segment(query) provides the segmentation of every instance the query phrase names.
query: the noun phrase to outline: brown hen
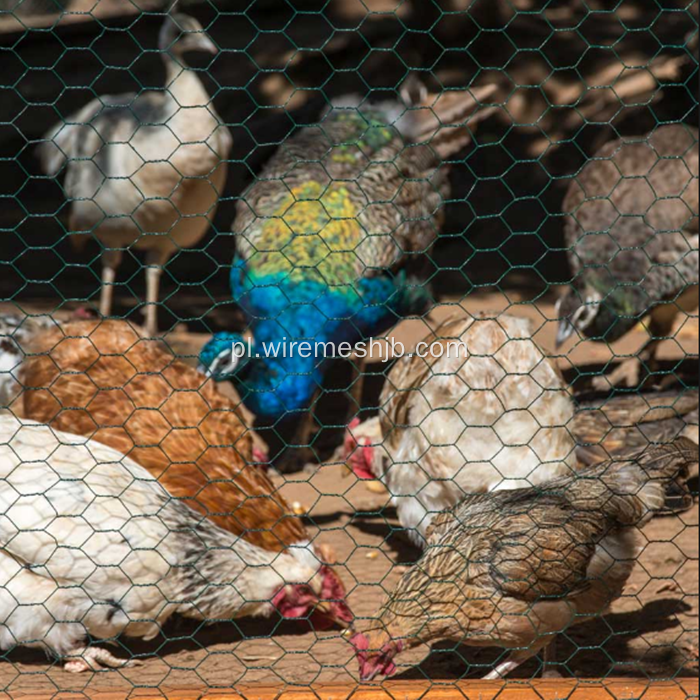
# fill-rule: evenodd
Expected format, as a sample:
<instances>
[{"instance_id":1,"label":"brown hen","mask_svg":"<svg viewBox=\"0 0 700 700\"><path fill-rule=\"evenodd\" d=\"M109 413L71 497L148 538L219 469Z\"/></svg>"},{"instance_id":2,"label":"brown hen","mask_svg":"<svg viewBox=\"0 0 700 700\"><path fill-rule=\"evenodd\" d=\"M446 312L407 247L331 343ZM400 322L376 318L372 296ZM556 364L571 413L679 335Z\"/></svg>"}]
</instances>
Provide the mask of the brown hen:
<instances>
[{"instance_id":1,"label":"brown hen","mask_svg":"<svg viewBox=\"0 0 700 700\"><path fill-rule=\"evenodd\" d=\"M420 561L403 576L368 633L353 636L363 681L396 672L395 656L405 649L447 638L471 646L497 646L511 651L508 657L486 676L491 679L502 677L545 649L545 663L553 661L552 643L558 634L594 616L605 614L612 602L622 594L639 552L637 529L664 505L665 489L672 483L681 484L690 466L698 461L697 445L681 437L672 444L653 448L628 461L610 462L585 470L576 476L556 479L539 487L467 496L457 507L436 517L427 535L428 549Z\"/></svg>"},{"instance_id":2,"label":"brown hen","mask_svg":"<svg viewBox=\"0 0 700 700\"><path fill-rule=\"evenodd\" d=\"M273 484L253 461L253 433L242 417L243 408L219 392L212 381L168 353L160 344L142 338L133 327L123 322L75 322L40 333L31 340L30 355L22 365L20 377L25 389L22 398L24 416L69 433L88 436L131 457L155 476L168 491L224 529L270 551L290 550L306 560L314 557L324 573L324 596L331 601L326 607L334 621L347 624L353 618L344 601L345 590L338 576L323 561L323 547L311 545L305 527ZM309 612L292 596L279 607L287 617L299 617Z\"/></svg>"}]
</instances>

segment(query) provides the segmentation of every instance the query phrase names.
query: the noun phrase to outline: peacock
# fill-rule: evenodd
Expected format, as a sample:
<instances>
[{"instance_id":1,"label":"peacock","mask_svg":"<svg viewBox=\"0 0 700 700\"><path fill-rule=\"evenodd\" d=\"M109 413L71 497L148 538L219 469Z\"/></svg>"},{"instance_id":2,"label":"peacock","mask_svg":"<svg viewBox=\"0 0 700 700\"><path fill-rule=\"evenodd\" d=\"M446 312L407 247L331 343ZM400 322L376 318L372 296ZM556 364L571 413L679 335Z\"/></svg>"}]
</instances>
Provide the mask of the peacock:
<instances>
[{"instance_id":1,"label":"peacock","mask_svg":"<svg viewBox=\"0 0 700 700\"><path fill-rule=\"evenodd\" d=\"M482 107L495 91L492 86L430 96L422 85L407 83L394 98L378 102L349 95L335 102L317 124L303 128L281 146L239 201L234 228L238 251L230 273L233 297L246 313L254 342L243 343L239 334L217 334L200 353L201 366L219 381L233 380L246 404L259 420L276 425L295 416L303 418L296 426L294 445L307 447L312 418L309 409L323 384L329 355L386 332L403 317L420 316L429 311L433 299L424 281L412 271L434 243L443 220L444 204L451 190L445 161L472 140L473 127L494 109ZM360 395L362 357L356 358L359 377L351 389L355 400ZM292 341L308 341L312 347L293 348Z\"/></svg>"}]
</instances>

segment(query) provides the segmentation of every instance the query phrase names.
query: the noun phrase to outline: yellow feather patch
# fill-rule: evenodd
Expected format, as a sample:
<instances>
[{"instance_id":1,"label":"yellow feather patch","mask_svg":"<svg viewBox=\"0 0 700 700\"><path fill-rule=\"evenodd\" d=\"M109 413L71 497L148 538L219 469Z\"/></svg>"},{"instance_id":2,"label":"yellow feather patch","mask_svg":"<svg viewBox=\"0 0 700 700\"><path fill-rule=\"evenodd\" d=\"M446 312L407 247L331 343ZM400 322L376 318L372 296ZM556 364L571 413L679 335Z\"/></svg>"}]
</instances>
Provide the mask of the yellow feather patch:
<instances>
[{"instance_id":1,"label":"yellow feather patch","mask_svg":"<svg viewBox=\"0 0 700 700\"><path fill-rule=\"evenodd\" d=\"M312 181L292 189L269 219L262 225L262 234L257 243L258 251L252 264L260 275L287 274L292 280L315 279L319 282L336 285L349 284L356 280L360 266L355 250L362 241L363 233L357 218L357 209L351 200L349 191L344 185L337 183L325 186L318 182Z\"/></svg>"}]
</instances>

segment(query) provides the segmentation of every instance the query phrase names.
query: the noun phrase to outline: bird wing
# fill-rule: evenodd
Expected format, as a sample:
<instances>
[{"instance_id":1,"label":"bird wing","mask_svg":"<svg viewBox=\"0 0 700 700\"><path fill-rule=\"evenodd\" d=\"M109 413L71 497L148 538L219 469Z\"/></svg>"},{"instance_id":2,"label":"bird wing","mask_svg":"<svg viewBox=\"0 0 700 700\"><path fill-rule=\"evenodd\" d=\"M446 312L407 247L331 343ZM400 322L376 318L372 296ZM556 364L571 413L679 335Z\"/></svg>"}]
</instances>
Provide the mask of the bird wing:
<instances>
[{"instance_id":1,"label":"bird wing","mask_svg":"<svg viewBox=\"0 0 700 700\"><path fill-rule=\"evenodd\" d=\"M92 156L104 146L111 143L128 143L138 129L162 125L177 112L178 108L167 99L167 93L146 91L139 94L133 93L101 96L91 101L78 111L54 125L45 135L39 147L39 155L45 172L50 175L57 175L66 159Z\"/></svg>"},{"instance_id":2,"label":"bird wing","mask_svg":"<svg viewBox=\"0 0 700 700\"><path fill-rule=\"evenodd\" d=\"M697 225L698 197L696 182L698 175L698 131L683 125L661 127L648 136L610 142L599 151L594 159L589 160L570 187L562 209L569 215L565 230L570 262L575 274L586 265L606 265L616 280L637 281L647 273L652 263L668 264L668 254L676 252L676 261L690 250L684 234L662 233L692 230Z\"/></svg>"},{"instance_id":3,"label":"bird wing","mask_svg":"<svg viewBox=\"0 0 700 700\"><path fill-rule=\"evenodd\" d=\"M431 533L431 543L435 546L454 546L467 560L470 581L481 587L496 590L508 596L532 602L547 598L570 597L588 588L586 573L597 544L604 532L605 525L595 512L577 512L571 509L564 495L552 490L523 489L469 497L448 515L439 517Z\"/></svg>"},{"instance_id":4,"label":"bird wing","mask_svg":"<svg viewBox=\"0 0 700 700\"><path fill-rule=\"evenodd\" d=\"M100 97L49 131L39 149L39 156L46 174L57 176L65 165L66 172L64 190L72 202L70 225L74 231L88 231L116 218L120 227L150 231L168 231L178 216L170 201L178 197L178 185L184 177L170 162L181 143L166 122L178 107L161 94L149 91L140 95L130 94ZM216 161L214 154L205 146L204 151ZM147 208L139 208L145 200L150 204Z\"/></svg>"},{"instance_id":5,"label":"bird wing","mask_svg":"<svg viewBox=\"0 0 700 700\"><path fill-rule=\"evenodd\" d=\"M408 109L402 103L390 101L376 105L362 105L358 111L347 111L339 115L345 130L339 130L341 158L333 157L347 172L331 173L340 177L349 178L349 168L354 168L353 176L369 200L359 216L363 229L369 233L358 253L367 267L405 265L411 262L402 256L428 253L444 220L443 205L450 192L448 176L449 167L442 167L443 162L470 143L477 125L491 114L495 108L482 106L497 91L494 85L469 90L458 90L426 95L424 100Z\"/></svg>"},{"instance_id":6,"label":"bird wing","mask_svg":"<svg viewBox=\"0 0 700 700\"><path fill-rule=\"evenodd\" d=\"M586 590L592 582L588 577L589 567L593 565L597 549L606 538L623 528L642 524L664 505L664 494L667 483L686 477L690 466L697 462L697 446L689 440L681 438L672 444L648 450L635 460L624 462L611 462L592 468L575 477L563 477L543 487L496 493L468 499L454 511L458 522L439 543L450 542L468 555L471 577L483 587L490 585L510 596L529 601L550 597L555 598L570 597ZM615 551L608 551L604 556L615 559Z\"/></svg>"},{"instance_id":7,"label":"bird wing","mask_svg":"<svg viewBox=\"0 0 700 700\"><path fill-rule=\"evenodd\" d=\"M25 385L36 389L23 397L27 417L47 422L64 431L88 435L130 457L156 477L161 485L170 493L232 533L274 551L308 539L304 525L260 468L252 465L252 432L241 417L237 404L220 393L213 382L175 358L157 344L141 338L128 324L117 322L75 322L35 339L35 352L47 353L28 359L21 372Z\"/></svg>"},{"instance_id":8,"label":"bird wing","mask_svg":"<svg viewBox=\"0 0 700 700\"><path fill-rule=\"evenodd\" d=\"M698 409L699 397L697 390L681 393L673 392L645 395L620 395L601 401L583 404L576 413L572 428L577 444L576 454L580 463L587 465L594 465L614 457L636 454L651 444L670 442L684 432L688 424L688 417Z\"/></svg>"},{"instance_id":9,"label":"bird wing","mask_svg":"<svg viewBox=\"0 0 700 700\"><path fill-rule=\"evenodd\" d=\"M240 254L258 274L290 273L310 276L317 267L321 278L330 284L348 284L399 265L405 253L425 252L435 239L441 215L439 210L448 187L446 172L436 174L437 160L435 154L427 145L410 145L379 109L369 107L332 110L319 124L302 129L277 150L239 204L234 226Z\"/></svg>"},{"instance_id":10,"label":"bird wing","mask_svg":"<svg viewBox=\"0 0 700 700\"><path fill-rule=\"evenodd\" d=\"M503 315L493 318L452 317L443 323L423 341L426 348L436 341L442 350L427 357L403 356L391 370L381 398L381 422L388 452L400 466L393 470L397 477L404 470L420 470L444 484L448 500L442 502L442 508L452 507L466 493L477 493L501 486L504 479L540 482L562 471L570 459L574 445L567 424L573 416L573 405L559 373L533 339L533 328L529 320Z\"/></svg>"},{"instance_id":11,"label":"bird wing","mask_svg":"<svg viewBox=\"0 0 700 700\"><path fill-rule=\"evenodd\" d=\"M0 547L39 574L59 582L80 585L89 590L103 590L105 586L121 587L121 593L114 591L117 598L129 590L136 574L148 568L152 581L167 572L167 564L155 549L169 531L158 516L168 497L143 469L110 448L33 423L22 423L11 416L2 416L0 423Z\"/></svg>"},{"instance_id":12,"label":"bird wing","mask_svg":"<svg viewBox=\"0 0 700 700\"><path fill-rule=\"evenodd\" d=\"M458 523L458 521L452 509L438 514L433 518L426 531L425 538L428 547L437 545L443 537L447 535Z\"/></svg>"},{"instance_id":13,"label":"bird wing","mask_svg":"<svg viewBox=\"0 0 700 700\"><path fill-rule=\"evenodd\" d=\"M67 161L78 159L93 159L110 144L119 143L125 144L125 153L132 137L142 123L154 123L163 118L149 93L139 96L133 93L123 95L105 96L94 99L77 112L53 126L46 134L38 150L44 171L49 175L56 176ZM104 174L119 174L106 171Z\"/></svg>"},{"instance_id":14,"label":"bird wing","mask_svg":"<svg viewBox=\"0 0 700 700\"><path fill-rule=\"evenodd\" d=\"M234 284L234 296L246 298L242 291L248 286L313 283L355 293L360 280L385 277L392 270L390 292L402 315L423 314L430 294L416 294L400 282L395 273L408 274L423 254L429 252L444 218L443 204L449 193L448 168L442 168L438 151L444 147L446 155L472 138L468 123L476 123L481 99L487 99L494 89L489 88L433 100L410 114L404 105L394 100L379 105L365 104L351 98L333 106L320 123L303 129L286 141L277 151L239 203L234 228L239 256L246 264L245 285ZM383 330L385 319L356 320L363 332L372 335ZM251 294L247 303L257 303ZM417 137L430 143L414 142Z\"/></svg>"},{"instance_id":15,"label":"bird wing","mask_svg":"<svg viewBox=\"0 0 700 700\"><path fill-rule=\"evenodd\" d=\"M436 398L434 407L448 405L450 391L444 392L448 385L456 385L457 392L461 395L465 388L458 375L465 362L465 355L452 353L449 358L439 357L440 352L436 351L429 353L409 353L400 358L389 373L380 400L383 410L381 414L381 427L383 436L395 435L395 441L399 438L398 429L410 426L410 411L419 395L424 396L430 379L434 378L442 382L441 389L442 399ZM448 343L460 339L472 324L474 319L470 318L448 318L422 340L428 346L437 343L446 350ZM439 369L435 366L442 360Z\"/></svg>"},{"instance_id":16,"label":"bird wing","mask_svg":"<svg viewBox=\"0 0 700 700\"><path fill-rule=\"evenodd\" d=\"M51 176L56 176L68 159L75 157L78 151L78 142L82 131L103 108L104 104L100 98L96 98L83 107L80 111L56 124L45 134L43 142L38 146L38 153L44 172Z\"/></svg>"},{"instance_id":17,"label":"bird wing","mask_svg":"<svg viewBox=\"0 0 700 700\"><path fill-rule=\"evenodd\" d=\"M590 536L597 533L598 529L590 518L584 518L573 513L556 499L543 498L544 502L528 508L508 518L508 526L491 538L489 550L491 555L490 576L499 589L511 596L533 601L546 597L568 597L581 592L589 586L586 573L595 551L596 540Z\"/></svg>"}]
</instances>

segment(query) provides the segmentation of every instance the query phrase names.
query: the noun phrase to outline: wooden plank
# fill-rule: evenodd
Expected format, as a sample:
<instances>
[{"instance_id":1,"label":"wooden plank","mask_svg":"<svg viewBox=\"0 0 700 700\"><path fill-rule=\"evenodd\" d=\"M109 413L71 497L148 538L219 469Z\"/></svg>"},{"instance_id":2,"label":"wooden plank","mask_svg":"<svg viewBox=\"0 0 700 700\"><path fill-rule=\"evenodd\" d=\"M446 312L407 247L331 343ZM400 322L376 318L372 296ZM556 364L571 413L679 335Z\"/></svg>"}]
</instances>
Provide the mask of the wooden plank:
<instances>
[{"instance_id":1,"label":"wooden plank","mask_svg":"<svg viewBox=\"0 0 700 700\"><path fill-rule=\"evenodd\" d=\"M0 693L0 700L460 700L686 700L699 697L698 679L680 679L676 681L653 682L630 679L586 680L569 680L513 681L506 683L500 682L470 681L453 683L405 682L389 682L373 685L334 684L313 686L309 688L287 688L280 686L242 686L234 690L188 689L135 689L129 693L58 692L53 694Z\"/></svg>"}]
</instances>

